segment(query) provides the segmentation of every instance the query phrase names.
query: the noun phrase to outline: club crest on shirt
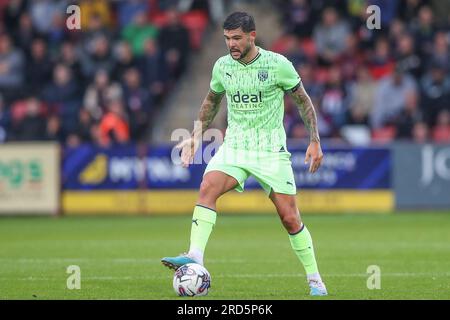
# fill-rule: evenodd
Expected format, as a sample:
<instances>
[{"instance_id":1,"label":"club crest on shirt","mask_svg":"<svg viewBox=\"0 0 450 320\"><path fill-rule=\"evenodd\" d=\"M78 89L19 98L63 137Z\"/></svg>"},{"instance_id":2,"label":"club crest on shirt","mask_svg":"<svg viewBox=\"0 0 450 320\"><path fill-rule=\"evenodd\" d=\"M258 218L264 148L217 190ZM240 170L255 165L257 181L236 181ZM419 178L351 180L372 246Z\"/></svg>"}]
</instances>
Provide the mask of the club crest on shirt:
<instances>
[{"instance_id":1,"label":"club crest on shirt","mask_svg":"<svg viewBox=\"0 0 450 320\"><path fill-rule=\"evenodd\" d=\"M268 71L266 70L259 70L258 73L258 77L260 81L264 81L267 80L268 76Z\"/></svg>"}]
</instances>

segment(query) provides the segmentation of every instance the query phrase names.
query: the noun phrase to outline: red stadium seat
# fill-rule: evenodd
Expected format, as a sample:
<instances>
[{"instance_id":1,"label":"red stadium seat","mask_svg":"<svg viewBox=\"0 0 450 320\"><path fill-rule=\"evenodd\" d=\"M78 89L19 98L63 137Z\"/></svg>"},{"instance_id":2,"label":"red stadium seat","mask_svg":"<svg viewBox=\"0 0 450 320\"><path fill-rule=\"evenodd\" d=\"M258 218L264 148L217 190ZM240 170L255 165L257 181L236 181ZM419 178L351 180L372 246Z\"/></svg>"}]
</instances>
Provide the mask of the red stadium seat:
<instances>
[{"instance_id":1,"label":"red stadium seat","mask_svg":"<svg viewBox=\"0 0 450 320\"><path fill-rule=\"evenodd\" d=\"M270 48L270 50L282 54L286 52L287 44L290 40L292 36L290 35L285 35L275 40L275 41Z\"/></svg>"},{"instance_id":2,"label":"red stadium seat","mask_svg":"<svg viewBox=\"0 0 450 320\"><path fill-rule=\"evenodd\" d=\"M438 126L433 129L432 134L433 141L439 143L449 143L450 141L450 126Z\"/></svg>"},{"instance_id":3,"label":"red stadium seat","mask_svg":"<svg viewBox=\"0 0 450 320\"><path fill-rule=\"evenodd\" d=\"M314 59L312 58L316 57L316 49L315 42L310 38L307 38L300 40L300 44L301 48L304 53L309 59Z\"/></svg>"},{"instance_id":4,"label":"red stadium seat","mask_svg":"<svg viewBox=\"0 0 450 320\"><path fill-rule=\"evenodd\" d=\"M390 142L395 139L396 133L396 128L393 126L388 126L377 129L372 130L372 141L375 142L382 143L386 143Z\"/></svg>"},{"instance_id":5,"label":"red stadium seat","mask_svg":"<svg viewBox=\"0 0 450 320\"><path fill-rule=\"evenodd\" d=\"M27 112L27 100L18 100L11 105L11 118L13 122L17 122L20 121L26 116ZM46 116L48 114L48 110L47 105L42 102L39 102L39 114Z\"/></svg>"},{"instance_id":6,"label":"red stadium seat","mask_svg":"<svg viewBox=\"0 0 450 320\"><path fill-rule=\"evenodd\" d=\"M19 121L25 117L26 111L26 105L24 100L20 100L16 102L11 106L11 119L15 122Z\"/></svg>"},{"instance_id":7,"label":"red stadium seat","mask_svg":"<svg viewBox=\"0 0 450 320\"><path fill-rule=\"evenodd\" d=\"M190 44L192 49L197 50L201 48L202 41L203 35L208 24L208 18L207 14L203 11L199 10L195 10L184 14L181 17L181 23L188 29L190 37Z\"/></svg>"},{"instance_id":8,"label":"red stadium seat","mask_svg":"<svg viewBox=\"0 0 450 320\"><path fill-rule=\"evenodd\" d=\"M4 13L7 6L10 0L0 0L0 20L1 22L4 18Z\"/></svg>"},{"instance_id":9,"label":"red stadium seat","mask_svg":"<svg viewBox=\"0 0 450 320\"><path fill-rule=\"evenodd\" d=\"M323 68L316 68L314 72L314 75L315 81L322 84L328 81L329 76L329 72L328 68L321 67Z\"/></svg>"},{"instance_id":10,"label":"red stadium seat","mask_svg":"<svg viewBox=\"0 0 450 320\"><path fill-rule=\"evenodd\" d=\"M159 12L152 15L150 19L151 24L152 24L158 28L160 28L164 27L167 23L168 21L167 16L165 12Z\"/></svg>"},{"instance_id":11,"label":"red stadium seat","mask_svg":"<svg viewBox=\"0 0 450 320\"><path fill-rule=\"evenodd\" d=\"M376 80L380 79L388 75L392 74L395 64L392 62L379 66L371 66L370 65L369 70L373 78Z\"/></svg>"},{"instance_id":12,"label":"red stadium seat","mask_svg":"<svg viewBox=\"0 0 450 320\"><path fill-rule=\"evenodd\" d=\"M195 10L182 14L180 17L181 24L187 29L189 33L189 37L190 45L192 49L197 50L201 48L202 41L203 35L205 31L208 24L208 18L207 14L203 11L199 10ZM157 13L152 15L150 20L152 24L159 28L164 27L168 22L167 14L163 11Z\"/></svg>"}]
</instances>

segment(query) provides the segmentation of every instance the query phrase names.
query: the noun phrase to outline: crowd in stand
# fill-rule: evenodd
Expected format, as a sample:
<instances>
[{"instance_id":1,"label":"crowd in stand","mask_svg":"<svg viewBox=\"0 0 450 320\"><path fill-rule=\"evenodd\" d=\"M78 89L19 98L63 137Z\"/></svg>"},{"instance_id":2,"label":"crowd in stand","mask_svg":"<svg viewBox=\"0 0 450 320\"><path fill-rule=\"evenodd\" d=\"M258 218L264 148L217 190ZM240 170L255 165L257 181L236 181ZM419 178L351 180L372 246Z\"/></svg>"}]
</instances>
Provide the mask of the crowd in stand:
<instances>
[{"instance_id":1,"label":"crowd in stand","mask_svg":"<svg viewBox=\"0 0 450 320\"><path fill-rule=\"evenodd\" d=\"M202 33L208 22L208 0L184 1L192 6L182 13L174 9L178 0L58 0L0 0L0 143L7 141L51 140L74 146L88 141L106 146L113 142L148 141L153 121L171 90L186 69L190 51L200 49ZM406 139L421 142L450 142L450 55L449 8L445 1L433 0L272 0L281 15L281 22L285 29L284 35L268 48L284 54L294 63L317 110L321 137L354 142L388 142L395 139ZM308 134L291 100L286 99L285 127L290 138L306 138ZM69 30L66 25L67 7L76 3L81 10L81 30ZM372 13L365 10L372 3L380 8L380 28L371 29L366 22Z\"/></svg>"},{"instance_id":2,"label":"crowd in stand","mask_svg":"<svg viewBox=\"0 0 450 320\"><path fill-rule=\"evenodd\" d=\"M450 142L450 35L449 30L450 8L445 6L445 1L405 0L327 0L291 0L278 2L278 6L283 9L282 23L285 27L285 35L273 44L272 49L283 53L293 62L302 78L304 86L311 97L318 112L319 128L322 137L365 143L370 142L387 142L395 139L422 142ZM292 102L287 98L285 125L290 138L307 138L307 133ZM367 6L373 4L380 8L380 29L368 29L367 20L372 13L366 11Z\"/></svg>"},{"instance_id":3,"label":"crowd in stand","mask_svg":"<svg viewBox=\"0 0 450 320\"><path fill-rule=\"evenodd\" d=\"M87 142L91 142L106 146L114 142L148 141L152 122L169 93L185 70L190 52L199 48L197 23L204 25L208 18L207 13L199 9L180 12L175 9L176 1L136 0L123 1L89 0L70 1L66 0L0 0L0 142L11 141L50 140L74 146ZM65 23L70 16L66 11L72 3L80 7L80 29L69 29ZM190 25L197 27L193 35Z\"/></svg>"}]
</instances>

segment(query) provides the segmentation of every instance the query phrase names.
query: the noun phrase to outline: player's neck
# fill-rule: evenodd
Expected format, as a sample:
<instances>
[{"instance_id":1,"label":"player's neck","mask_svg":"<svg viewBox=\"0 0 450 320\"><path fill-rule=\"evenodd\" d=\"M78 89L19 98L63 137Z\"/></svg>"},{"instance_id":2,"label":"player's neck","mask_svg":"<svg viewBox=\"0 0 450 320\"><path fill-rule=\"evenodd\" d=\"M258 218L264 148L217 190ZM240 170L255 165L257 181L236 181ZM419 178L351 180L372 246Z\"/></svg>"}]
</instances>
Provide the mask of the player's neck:
<instances>
[{"instance_id":1,"label":"player's neck","mask_svg":"<svg viewBox=\"0 0 450 320\"><path fill-rule=\"evenodd\" d=\"M253 46L253 47L244 58L240 59L241 62L247 63L251 61L258 55L259 51L259 49L255 46Z\"/></svg>"}]
</instances>

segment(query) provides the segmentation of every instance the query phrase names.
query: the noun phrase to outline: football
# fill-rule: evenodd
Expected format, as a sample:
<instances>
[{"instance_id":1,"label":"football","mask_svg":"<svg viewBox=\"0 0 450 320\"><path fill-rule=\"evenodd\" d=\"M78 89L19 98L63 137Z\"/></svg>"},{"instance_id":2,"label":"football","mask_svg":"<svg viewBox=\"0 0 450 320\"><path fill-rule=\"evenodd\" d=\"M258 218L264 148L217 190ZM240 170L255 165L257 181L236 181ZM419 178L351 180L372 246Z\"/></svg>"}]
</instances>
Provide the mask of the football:
<instances>
[{"instance_id":1,"label":"football","mask_svg":"<svg viewBox=\"0 0 450 320\"><path fill-rule=\"evenodd\" d=\"M211 276L206 268L199 264L193 263L188 264L184 265L177 269L174 275L173 282L173 287L175 291L178 296L203 296L207 295L211 284Z\"/></svg>"}]
</instances>

